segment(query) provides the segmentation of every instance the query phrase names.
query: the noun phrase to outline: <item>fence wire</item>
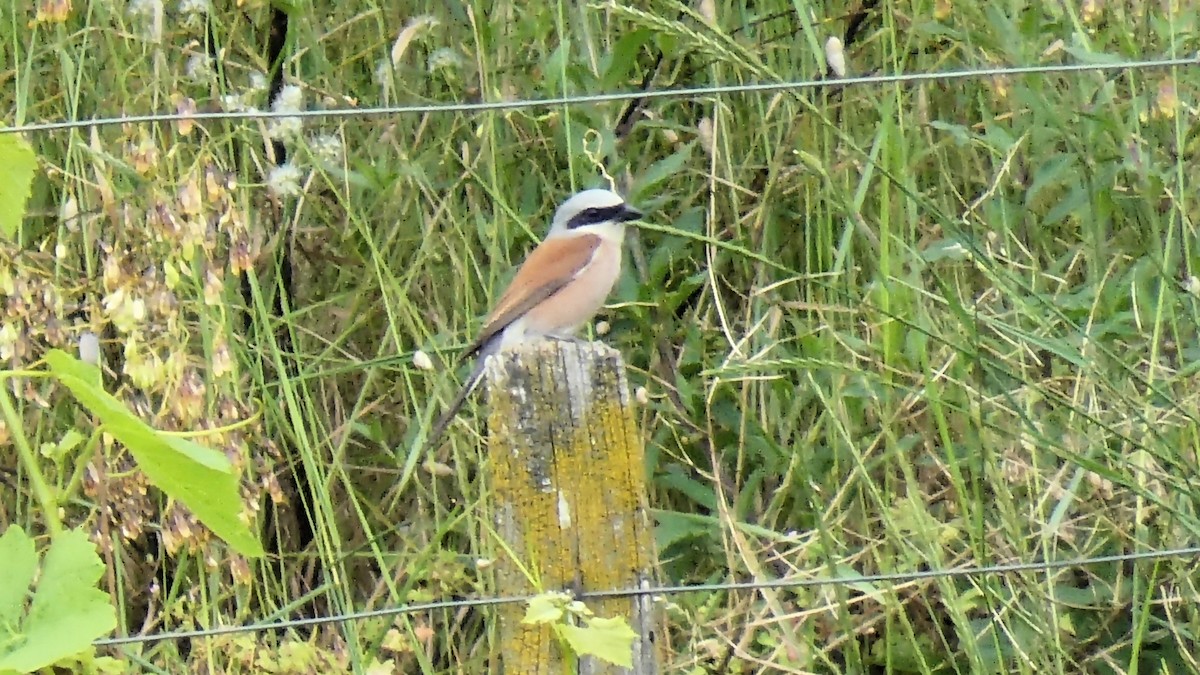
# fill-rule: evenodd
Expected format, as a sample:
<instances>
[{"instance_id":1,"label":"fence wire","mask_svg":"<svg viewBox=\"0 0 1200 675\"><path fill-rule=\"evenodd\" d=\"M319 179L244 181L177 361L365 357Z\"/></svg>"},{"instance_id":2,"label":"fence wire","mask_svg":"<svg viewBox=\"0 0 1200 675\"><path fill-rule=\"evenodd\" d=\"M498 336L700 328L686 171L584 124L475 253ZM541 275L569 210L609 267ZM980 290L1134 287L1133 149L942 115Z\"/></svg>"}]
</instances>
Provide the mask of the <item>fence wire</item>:
<instances>
[{"instance_id":1,"label":"fence wire","mask_svg":"<svg viewBox=\"0 0 1200 675\"><path fill-rule=\"evenodd\" d=\"M649 596L661 597L686 593L703 592L751 591L829 586L859 586L882 583L907 583L939 579L986 576L1005 576L1028 572L1047 572L1117 563L1132 563L1167 559L1200 558L1200 546L1157 550L1055 561L1035 561L901 573L787 579L650 587L587 592L580 594L580 599L604 599ZM381 609L296 619L100 639L93 642L94 646L116 646L132 644L144 644L168 640L195 639L249 632L268 632L335 623L393 617L433 611L495 606L525 602L535 596L529 595L461 599L401 605ZM874 589L881 592L888 589Z\"/></svg>"},{"instance_id":2,"label":"fence wire","mask_svg":"<svg viewBox=\"0 0 1200 675\"><path fill-rule=\"evenodd\" d=\"M904 73L841 78L741 84L594 94L492 102L411 104L361 108L319 109L292 111L249 111L165 113L108 117L27 124L0 129L0 134L43 132L102 126L212 120L264 120L276 118L314 118L335 119L449 113L475 113L564 106L574 106L639 99L663 99L696 98L744 93L764 93L801 90L823 87L867 86L1016 76L1157 69L1200 65L1200 54L1189 57L1079 64L1035 65L914 73Z\"/></svg>"}]
</instances>

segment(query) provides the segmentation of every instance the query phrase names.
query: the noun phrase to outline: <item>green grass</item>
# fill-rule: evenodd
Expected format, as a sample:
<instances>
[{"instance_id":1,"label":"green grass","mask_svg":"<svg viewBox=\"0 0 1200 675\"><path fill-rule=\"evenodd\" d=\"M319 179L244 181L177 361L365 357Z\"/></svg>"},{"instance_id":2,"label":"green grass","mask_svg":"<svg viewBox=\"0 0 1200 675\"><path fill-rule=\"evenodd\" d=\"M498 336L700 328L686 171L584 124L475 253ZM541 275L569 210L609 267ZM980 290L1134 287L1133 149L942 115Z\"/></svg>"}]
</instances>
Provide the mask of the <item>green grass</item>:
<instances>
[{"instance_id":1,"label":"green grass","mask_svg":"<svg viewBox=\"0 0 1200 675\"><path fill-rule=\"evenodd\" d=\"M301 195L275 199L266 187L265 123L111 126L27 135L44 165L19 242L5 245L2 260L19 282L5 302L16 368L89 330L101 335L114 391L158 429L197 430L254 418L248 427L205 439L244 466L244 492L280 558L241 561L142 480L118 446L42 469L63 494L66 522L95 532L124 635L327 614L494 592L476 561L496 555L484 514L478 415L466 413L432 457L418 454L419 431L452 395L459 376L412 366L416 349L451 359L545 227L556 202L609 176L649 213L604 320L650 403L639 410L664 583L888 573L1044 559L1057 560L1187 546L1200 539L1197 491L1198 301L1194 139L1198 74L1186 69L1057 74L652 100L628 137L613 134L623 103L308 121L287 150L304 172ZM668 672L989 673L1198 673L1195 563L1169 561L921 581L675 595L665 612ZM714 1L711 25L691 3L403 3L431 18L394 49L412 14L367 1L292 4L282 71L310 108L553 97L635 89L663 50L654 88L811 79L824 71L822 44L846 31L848 3ZM205 27L167 3L160 42L126 3L76 1L66 22L33 24L28 8L0 7L6 124L174 110L184 97L209 110L226 94L267 109L265 91L247 92L254 72L267 73L268 2L218 3L210 28L224 58L208 75L188 76L188 60L206 53ZM846 50L850 75L1181 56L1197 51L1197 17L1191 3L1061 3L882 1ZM391 660L396 672L485 672L494 625L483 611L443 611L300 630L108 649L134 672L304 672L346 669ZM88 423L53 384L34 383L20 402L34 448ZM0 520L42 533L43 519L11 445L0 447ZM283 264L290 264L295 294L277 308ZM321 158L317 135L337 137L344 151ZM145 303L145 313L111 301L117 289Z\"/></svg>"}]
</instances>

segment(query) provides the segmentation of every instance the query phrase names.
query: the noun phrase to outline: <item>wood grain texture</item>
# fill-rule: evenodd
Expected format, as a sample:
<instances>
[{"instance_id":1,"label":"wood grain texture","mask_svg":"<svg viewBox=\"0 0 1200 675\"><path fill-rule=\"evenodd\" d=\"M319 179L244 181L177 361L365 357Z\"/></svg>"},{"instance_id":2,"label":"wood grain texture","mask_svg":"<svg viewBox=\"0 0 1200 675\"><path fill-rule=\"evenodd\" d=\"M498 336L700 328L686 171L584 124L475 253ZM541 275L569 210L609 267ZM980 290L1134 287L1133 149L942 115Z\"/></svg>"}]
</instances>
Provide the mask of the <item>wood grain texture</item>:
<instances>
[{"instance_id":1,"label":"wood grain texture","mask_svg":"<svg viewBox=\"0 0 1200 675\"><path fill-rule=\"evenodd\" d=\"M504 351L489 361L486 373L489 390L488 432L493 515L502 544L496 571L499 594L522 594L553 590L594 591L640 587L651 580L654 568L651 525L646 506L643 449L620 353L600 343L549 341ZM501 610L501 655L506 673L563 673L563 658L549 628L521 625L525 605L510 605ZM590 601L585 604L599 617L625 616L635 631L648 631L654 624L648 596ZM634 645L634 670L624 670L597 661L581 660L579 673L654 673L657 657L649 639Z\"/></svg>"}]
</instances>

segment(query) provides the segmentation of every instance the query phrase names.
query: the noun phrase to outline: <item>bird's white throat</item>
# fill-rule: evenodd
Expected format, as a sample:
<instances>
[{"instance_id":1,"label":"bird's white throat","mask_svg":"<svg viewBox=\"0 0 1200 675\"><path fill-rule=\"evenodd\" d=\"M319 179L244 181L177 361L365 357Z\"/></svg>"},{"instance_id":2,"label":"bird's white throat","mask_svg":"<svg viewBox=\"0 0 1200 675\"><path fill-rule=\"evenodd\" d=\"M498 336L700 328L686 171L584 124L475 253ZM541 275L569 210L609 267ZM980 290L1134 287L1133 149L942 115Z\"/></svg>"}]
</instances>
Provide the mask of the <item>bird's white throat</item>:
<instances>
[{"instance_id":1,"label":"bird's white throat","mask_svg":"<svg viewBox=\"0 0 1200 675\"><path fill-rule=\"evenodd\" d=\"M606 241L612 242L620 244L623 240L626 226L624 223L609 221L606 222L583 226L574 229L568 232L583 234L584 233L593 234Z\"/></svg>"}]
</instances>

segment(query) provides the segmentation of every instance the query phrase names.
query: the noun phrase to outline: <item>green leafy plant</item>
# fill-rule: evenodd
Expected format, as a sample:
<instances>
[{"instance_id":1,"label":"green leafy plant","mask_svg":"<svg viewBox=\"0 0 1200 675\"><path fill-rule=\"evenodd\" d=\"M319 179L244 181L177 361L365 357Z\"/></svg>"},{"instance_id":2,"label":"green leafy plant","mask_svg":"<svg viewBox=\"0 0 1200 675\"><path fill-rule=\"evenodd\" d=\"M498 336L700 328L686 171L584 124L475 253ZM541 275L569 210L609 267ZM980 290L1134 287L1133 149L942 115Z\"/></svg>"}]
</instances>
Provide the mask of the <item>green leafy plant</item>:
<instances>
[{"instance_id":1,"label":"green leafy plant","mask_svg":"<svg viewBox=\"0 0 1200 675\"><path fill-rule=\"evenodd\" d=\"M52 373L102 424L104 429L127 447L151 482L171 497L180 500L213 532L241 554L254 557L263 556L263 549L256 536L241 519L237 477L228 459L220 453L185 438L158 432L137 417L123 404L100 387L99 367L81 361L60 350L53 350L45 357Z\"/></svg>"},{"instance_id":2,"label":"green leafy plant","mask_svg":"<svg viewBox=\"0 0 1200 675\"><path fill-rule=\"evenodd\" d=\"M14 237L23 218L37 164L36 156L28 144L17 135L0 135L0 186L0 197L0 233L10 239Z\"/></svg>"},{"instance_id":3,"label":"green leafy plant","mask_svg":"<svg viewBox=\"0 0 1200 675\"><path fill-rule=\"evenodd\" d=\"M562 592L546 592L531 598L522 624L549 624L561 642L569 647L571 653L578 656L589 655L615 665L628 668L632 666L632 646L637 635L623 617L596 617L585 604Z\"/></svg>"},{"instance_id":4,"label":"green leafy plant","mask_svg":"<svg viewBox=\"0 0 1200 675\"><path fill-rule=\"evenodd\" d=\"M220 453L182 437L159 432L135 416L125 405L102 389L99 367L79 360L60 350L51 350L46 357L51 373L100 421L102 430L108 432L129 449L150 481L170 497L183 503L214 533L241 554L256 557L263 555L262 545L250 528L241 518L237 478L228 459ZM58 499L39 469L37 457L24 433L22 424L7 391L0 389L0 410L12 433L34 493L42 506L51 532L56 533L61 529L57 506ZM22 375L37 376L45 373L25 371ZM12 376L11 371L0 376Z\"/></svg>"},{"instance_id":5,"label":"green leafy plant","mask_svg":"<svg viewBox=\"0 0 1200 675\"><path fill-rule=\"evenodd\" d=\"M0 537L0 569L4 569L5 583L0 584L0 674L33 672L88 650L93 640L111 631L117 624L115 611L108 596L95 586L103 571L103 565L86 534L78 530L64 531L54 536L39 568L34 540L18 525L12 525Z\"/></svg>"}]
</instances>

